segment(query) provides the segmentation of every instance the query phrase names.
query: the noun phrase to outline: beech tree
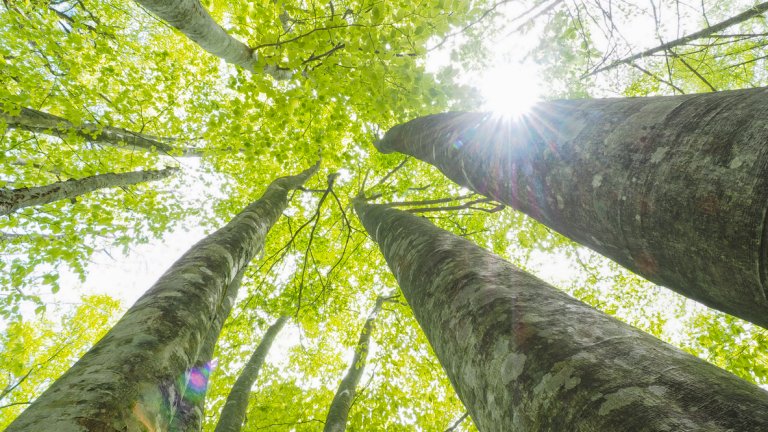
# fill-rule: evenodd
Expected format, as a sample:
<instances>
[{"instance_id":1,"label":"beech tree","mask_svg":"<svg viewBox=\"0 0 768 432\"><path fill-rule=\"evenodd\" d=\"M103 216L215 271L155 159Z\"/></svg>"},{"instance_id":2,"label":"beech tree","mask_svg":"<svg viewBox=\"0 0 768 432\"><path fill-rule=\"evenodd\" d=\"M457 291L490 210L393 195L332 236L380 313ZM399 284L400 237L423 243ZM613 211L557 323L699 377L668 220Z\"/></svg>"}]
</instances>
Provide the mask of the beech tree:
<instances>
[{"instance_id":1,"label":"beech tree","mask_svg":"<svg viewBox=\"0 0 768 432\"><path fill-rule=\"evenodd\" d=\"M457 392L480 430L672 430L680 428L757 431L762 429L768 420L768 393L759 388L601 313L467 241L435 227L421 218L379 205L370 205L359 199L354 206L367 231L379 245L416 317Z\"/></svg>"},{"instance_id":2,"label":"beech tree","mask_svg":"<svg viewBox=\"0 0 768 432\"><path fill-rule=\"evenodd\" d=\"M247 362L232 388L225 402L215 429L216 432L239 432L245 420L245 416L252 387L257 378L271 346L288 319L288 316L281 316L267 329L257 348Z\"/></svg>"},{"instance_id":3,"label":"beech tree","mask_svg":"<svg viewBox=\"0 0 768 432\"><path fill-rule=\"evenodd\" d=\"M103 188L116 187L121 187L165 178L177 171L177 168L167 168L160 171L149 170L126 173L111 173L101 174L77 180L73 179L48 185L21 189L0 189L0 216L8 214L25 207L47 204L53 202L64 199L74 200L78 196Z\"/></svg>"},{"instance_id":4,"label":"beech tree","mask_svg":"<svg viewBox=\"0 0 768 432\"><path fill-rule=\"evenodd\" d=\"M362 328L358 342L355 346L354 354L348 370L342 379L331 403L326 417L324 429L325 432L342 432L346 431L349 412L356 395L357 387L364 372L367 360L370 343L371 333L373 330L376 318L387 298L383 296L379 296L376 300L374 307L371 311Z\"/></svg>"},{"instance_id":5,"label":"beech tree","mask_svg":"<svg viewBox=\"0 0 768 432\"><path fill-rule=\"evenodd\" d=\"M148 151L158 151L167 154L175 149L167 143L161 141L157 138L120 128L90 124L85 124L77 126L67 119L48 113L24 107L15 114L0 112L0 116L8 128L22 128L26 130L51 134L59 134L66 135L73 133L87 141L111 146ZM187 151L186 155L191 154Z\"/></svg>"},{"instance_id":6,"label":"beech tree","mask_svg":"<svg viewBox=\"0 0 768 432\"><path fill-rule=\"evenodd\" d=\"M168 429L171 419L184 394L184 381L180 379L194 363L227 288L238 274L263 247L266 234L287 204L288 192L301 186L318 169L317 164L296 176L279 178L268 186L263 196L245 209L227 225L197 244L169 269L100 341L47 390L8 427L8 431L59 428L77 430Z\"/></svg>"},{"instance_id":7,"label":"beech tree","mask_svg":"<svg viewBox=\"0 0 768 432\"><path fill-rule=\"evenodd\" d=\"M537 105L528 116L515 120L499 118L487 113L451 113L423 117L390 129L376 147L385 152L398 151L431 163L458 184L522 211L572 239L587 246L652 281L725 312L768 328L768 304L764 282L768 276L765 259L768 252L765 226L768 156L760 114L765 111L766 89L749 89L692 96L547 102Z\"/></svg>"}]
</instances>

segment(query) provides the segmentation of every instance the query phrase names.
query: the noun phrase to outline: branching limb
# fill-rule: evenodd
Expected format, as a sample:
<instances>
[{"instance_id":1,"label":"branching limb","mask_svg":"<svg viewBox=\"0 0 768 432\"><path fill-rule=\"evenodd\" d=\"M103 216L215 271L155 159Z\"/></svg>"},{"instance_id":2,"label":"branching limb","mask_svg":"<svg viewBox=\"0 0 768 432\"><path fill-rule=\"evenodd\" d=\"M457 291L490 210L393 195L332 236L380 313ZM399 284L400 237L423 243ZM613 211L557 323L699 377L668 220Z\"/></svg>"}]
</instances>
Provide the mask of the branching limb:
<instances>
[{"instance_id":1,"label":"branching limb","mask_svg":"<svg viewBox=\"0 0 768 432\"><path fill-rule=\"evenodd\" d=\"M748 10L726 20L684 37L662 44L639 53L614 62L606 66L601 67L586 74L582 78L588 77L614 68L623 64L630 64L636 60L664 51L668 51L673 48L684 45L694 40L709 37L720 31L760 15L768 11L768 1L754 6Z\"/></svg>"}]
</instances>

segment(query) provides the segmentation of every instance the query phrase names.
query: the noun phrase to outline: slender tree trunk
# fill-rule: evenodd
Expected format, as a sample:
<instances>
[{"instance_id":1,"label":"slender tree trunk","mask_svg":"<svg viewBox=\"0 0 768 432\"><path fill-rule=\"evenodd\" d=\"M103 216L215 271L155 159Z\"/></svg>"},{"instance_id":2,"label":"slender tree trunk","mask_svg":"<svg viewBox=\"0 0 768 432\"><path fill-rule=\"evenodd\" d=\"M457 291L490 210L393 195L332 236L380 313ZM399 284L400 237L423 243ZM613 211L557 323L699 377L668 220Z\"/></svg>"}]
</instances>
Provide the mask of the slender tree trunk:
<instances>
[{"instance_id":1,"label":"slender tree trunk","mask_svg":"<svg viewBox=\"0 0 768 432\"><path fill-rule=\"evenodd\" d=\"M9 426L8 431L83 431L168 430L178 405L187 372L194 364L227 288L236 276L263 247L264 238L287 204L288 192L302 185L317 169L316 165L298 175L280 178L270 184L261 198L247 207L225 226L199 242L175 263L128 311L104 337Z\"/></svg>"},{"instance_id":2,"label":"slender tree trunk","mask_svg":"<svg viewBox=\"0 0 768 432\"><path fill-rule=\"evenodd\" d=\"M650 56L661 51L667 52L673 48L687 44L692 41L713 36L714 34L763 14L768 10L768 1L751 7L747 10L730 18L684 37L674 40L646 50L642 52L614 62L608 65L599 68L589 73L585 77L609 70L623 64L629 64L639 59Z\"/></svg>"},{"instance_id":3,"label":"slender tree trunk","mask_svg":"<svg viewBox=\"0 0 768 432\"><path fill-rule=\"evenodd\" d=\"M72 179L38 187L15 189L0 188L0 216L11 213L22 208L46 204L65 199L69 199L101 189L127 186L165 178L178 171L178 168L166 168L162 170L137 171L117 174L113 173L101 174L83 178L78 180Z\"/></svg>"},{"instance_id":4,"label":"slender tree trunk","mask_svg":"<svg viewBox=\"0 0 768 432\"><path fill-rule=\"evenodd\" d=\"M232 388L222 409L219 420L214 432L239 432L245 420L251 389L258 376L265 359L276 337L288 320L289 316L282 316L269 327L258 346L248 361Z\"/></svg>"},{"instance_id":5,"label":"slender tree trunk","mask_svg":"<svg viewBox=\"0 0 768 432\"><path fill-rule=\"evenodd\" d=\"M192 432L197 432L201 430L204 413L206 393L208 389L209 378L212 371L216 366L212 358L224 323L228 317L235 302L240 288L245 268L243 268L235 277L228 287L207 332L194 365L187 373L184 394L173 420L171 430L181 432L185 431Z\"/></svg>"},{"instance_id":6,"label":"slender tree trunk","mask_svg":"<svg viewBox=\"0 0 768 432\"><path fill-rule=\"evenodd\" d=\"M135 1L180 31L191 40L208 52L230 63L241 67L252 72L256 72L257 55L252 48L232 36L216 22L198 0L137 0ZM276 79L288 79L291 75L290 71L275 66L269 65L264 67L264 72L269 74Z\"/></svg>"},{"instance_id":7,"label":"slender tree trunk","mask_svg":"<svg viewBox=\"0 0 768 432\"><path fill-rule=\"evenodd\" d=\"M18 128L40 133L58 135L66 135L71 132L91 142L114 147L151 152L156 151L163 153L169 153L180 156L200 156L199 152L195 149L178 149L151 136L116 127L102 126L88 123L78 126L66 119L52 114L28 108L22 108L18 115L13 115L0 111L0 120L4 120L9 128Z\"/></svg>"},{"instance_id":8,"label":"slender tree trunk","mask_svg":"<svg viewBox=\"0 0 768 432\"><path fill-rule=\"evenodd\" d=\"M355 353L349 368L342 380L333 399L328 412L325 423L324 432L344 432L346 429L348 416L351 406L356 394L357 386L363 374L366 365L369 348L371 334L377 317L387 297L379 296L376 301L373 309L365 322L355 349Z\"/></svg>"},{"instance_id":9,"label":"slender tree trunk","mask_svg":"<svg viewBox=\"0 0 768 432\"><path fill-rule=\"evenodd\" d=\"M481 113L449 113L423 117L392 128L377 145L382 152L401 151L434 165L453 181L524 212L557 231L589 247L650 280L720 310L768 328L768 301L766 295L768 244L766 217L768 206L768 133L764 120L768 113L768 89L751 89L694 95L640 98L559 101L537 104L529 114L515 121Z\"/></svg>"},{"instance_id":10,"label":"slender tree trunk","mask_svg":"<svg viewBox=\"0 0 768 432\"><path fill-rule=\"evenodd\" d=\"M383 206L356 201L355 208L368 233L374 237L451 382L481 431L741 431L764 431L768 422L768 392L617 320L586 305L468 241L433 226L425 219Z\"/></svg>"}]
</instances>

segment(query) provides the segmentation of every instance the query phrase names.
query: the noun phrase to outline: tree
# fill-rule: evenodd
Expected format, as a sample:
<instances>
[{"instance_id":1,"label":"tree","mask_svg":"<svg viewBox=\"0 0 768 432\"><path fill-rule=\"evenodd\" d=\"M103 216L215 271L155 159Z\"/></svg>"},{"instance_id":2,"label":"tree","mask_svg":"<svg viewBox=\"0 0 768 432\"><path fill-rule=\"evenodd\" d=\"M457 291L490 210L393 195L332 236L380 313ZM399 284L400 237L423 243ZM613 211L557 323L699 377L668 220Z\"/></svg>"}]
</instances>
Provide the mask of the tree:
<instances>
[{"instance_id":1,"label":"tree","mask_svg":"<svg viewBox=\"0 0 768 432\"><path fill-rule=\"evenodd\" d=\"M418 217L380 205L371 205L358 198L355 208L367 231L377 243L458 394L481 430L673 430L683 428L722 430L761 430L768 420L768 393L763 390L593 309L469 242L438 228Z\"/></svg>"},{"instance_id":2,"label":"tree","mask_svg":"<svg viewBox=\"0 0 768 432\"><path fill-rule=\"evenodd\" d=\"M222 27L215 22L202 5L199 0L180 0L171 2L148 0L138 0L137 2L180 31L208 52L228 62L242 67L247 70L254 71L257 58L253 50L227 33Z\"/></svg>"},{"instance_id":3,"label":"tree","mask_svg":"<svg viewBox=\"0 0 768 432\"><path fill-rule=\"evenodd\" d=\"M346 431L349 412L351 406L355 399L357 387L364 372L367 360L370 343L370 339L377 315L379 314L384 303L389 297L379 296L376 300L373 310L371 311L362 328L358 342L356 346L353 358L346 373L342 379L331 403L325 421L324 432L342 432Z\"/></svg>"},{"instance_id":4,"label":"tree","mask_svg":"<svg viewBox=\"0 0 768 432\"><path fill-rule=\"evenodd\" d=\"M0 119L4 120L7 128L22 128L29 131L53 134L60 134L65 136L71 133L83 138L87 141L121 148L136 149L147 151L158 151L164 153L175 152L172 146L153 137L121 128L89 124L84 124L77 126L68 120L52 114L28 108L21 108L18 114L0 112ZM185 151L182 155L192 155L195 151Z\"/></svg>"},{"instance_id":5,"label":"tree","mask_svg":"<svg viewBox=\"0 0 768 432\"><path fill-rule=\"evenodd\" d=\"M768 328L768 302L763 281L767 278L764 208L767 200L765 135L757 114L765 110L765 88L688 96L548 102L540 104L528 115L518 120L500 119L484 113L450 113L423 117L390 129L376 145L383 152L400 151L437 166L444 174L462 186L516 208L574 240L585 245L650 280L718 309Z\"/></svg>"},{"instance_id":6,"label":"tree","mask_svg":"<svg viewBox=\"0 0 768 432\"><path fill-rule=\"evenodd\" d=\"M9 426L8 431L60 427L72 430L115 430L147 428L166 429L183 394L184 375L193 365L227 288L238 274L262 248L266 234L287 204L287 193L301 186L319 168L317 164L298 175L279 178L270 184L263 196L241 212L227 225L198 243L169 269L102 339Z\"/></svg>"},{"instance_id":7,"label":"tree","mask_svg":"<svg viewBox=\"0 0 768 432\"><path fill-rule=\"evenodd\" d=\"M642 52L614 62L608 65L600 67L589 74L595 74L609 70L623 64L630 64L636 60L652 55L661 51L669 51L673 48L683 45L693 41L711 36L728 28L737 25L762 14L768 11L768 3L761 3L754 6L743 12L728 19L686 36L643 51ZM717 90L712 88L713 91Z\"/></svg>"},{"instance_id":8,"label":"tree","mask_svg":"<svg viewBox=\"0 0 768 432\"><path fill-rule=\"evenodd\" d=\"M111 173L101 174L77 180L73 179L48 185L36 187L19 189L0 189L0 216L10 214L17 210L27 207L47 204L53 202L64 199L74 200L79 196L101 188L122 187L165 178L178 171L178 168L171 167L158 171L150 170L125 173Z\"/></svg>"},{"instance_id":9,"label":"tree","mask_svg":"<svg viewBox=\"0 0 768 432\"><path fill-rule=\"evenodd\" d=\"M228 395L220 414L220 418L216 426L215 432L239 432L245 420L248 403L251 393L251 389L258 376L267 355L275 339L289 318L288 316L281 316L268 328L257 348L249 359Z\"/></svg>"}]
</instances>

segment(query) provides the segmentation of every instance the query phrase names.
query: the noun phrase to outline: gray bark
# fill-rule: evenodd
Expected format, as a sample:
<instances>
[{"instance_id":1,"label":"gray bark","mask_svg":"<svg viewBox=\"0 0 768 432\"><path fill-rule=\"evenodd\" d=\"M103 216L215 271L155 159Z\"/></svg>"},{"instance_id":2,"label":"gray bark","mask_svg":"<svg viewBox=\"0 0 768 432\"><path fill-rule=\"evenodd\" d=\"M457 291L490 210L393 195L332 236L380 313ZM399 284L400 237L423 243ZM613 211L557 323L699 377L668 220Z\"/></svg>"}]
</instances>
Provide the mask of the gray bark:
<instances>
[{"instance_id":1,"label":"gray bark","mask_svg":"<svg viewBox=\"0 0 768 432\"><path fill-rule=\"evenodd\" d=\"M377 317L387 297L381 296L377 298L373 308L365 322L355 349L355 353L349 368L342 380L335 394L326 417L324 432L344 432L346 429L348 416L351 406L356 394L357 386L363 374L366 365L370 342L370 337Z\"/></svg>"},{"instance_id":2,"label":"gray bark","mask_svg":"<svg viewBox=\"0 0 768 432\"><path fill-rule=\"evenodd\" d=\"M425 219L383 206L369 205L358 200L354 207L367 231L377 242L402 291L456 391L480 431L755 431L764 431L768 422L768 392L594 309L464 239L435 227Z\"/></svg>"},{"instance_id":3,"label":"gray bark","mask_svg":"<svg viewBox=\"0 0 768 432\"><path fill-rule=\"evenodd\" d=\"M265 359L276 337L288 320L289 316L282 316L269 327L258 346L246 364L243 370L232 387L223 407L214 432L239 432L245 420L251 389L258 376Z\"/></svg>"},{"instance_id":4,"label":"gray bark","mask_svg":"<svg viewBox=\"0 0 768 432\"><path fill-rule=\"evenodd\" d=\"M160 141L158 138L120 128L87 123L78 126L66 119L52 114L28 108L22 108L18 115L10 115L9 113L0 111L0 120L4 120L9 128L17 128L50 135L65 136L71 132L90 142L108 146L151 152L155 151L180 156L200 156L199 152L195 149L177 149L167 143Z\"/></svg>"},{"instance_id":5,"label":"gray bark","mask_svg":"<svg viewBox=\"0 0 768 432\"><path fill-rule=\"evenodd\" d=\"M450 113L424 117L392 128L376 146L384 152L399 151L433 164L456 183L518 209L566 236L589 247L650 280L717 309L768 328L768 301L766 295L768 236L766 225L768 202L768 132L764 120L768 114L768 89L750 89L697 95L639 98L559 101L538 104L522 119L508 120L481 113Z\"/></svg>"},{"instance_id":6,"label":"gray bark","mask_svg":"<svg viewBox=\"0 0 768 432\"><path fill-rule=\"evenodd\" d=\"M171 430L180 432L185 431L196 432L201 430L203 420L206 396L210 374L215 367L212 363L214 351L224 323L228 317L235 302L241 285L245 267L235 277L228 287L214 317L211 322L194 365L187 374L187 380L185 392L173 420Z\"/></svg>"},{"instance_id":7,"label":"gray bark","mask_svg":"<svg viewBox=\"0 0 768 432\"><path fill-rule=\"evenodd\" d=\"M298 175L279 178L269 185L261 198L247 207L222 228L197 243L186 253L137 301L105 336L10 425L7 431L54 431L65 432L84 431L167 430L178 406L185 375L195 361L227 288L238 274L263 247L265 235L285 208L289 191L302 185L317 169L316 165Z\"/></svg>"},{"instance_id":8,"label":"gray bark","mask_svg":"<svg viewBox=\"0 0 768 432\"><path fill-rule=\"evenodd\" d=\"M22 208L46 204L65 199L69 199L101 189L127 186L165 178L178 171L178 168L166 168L162 170L153 170L122 173L110 173L96 175L77 180L72 179L38 187L15 189L7 189L0 187L0 216L11 213Z\"/></svg>"},{"instance_id":9,"label":"gray bark","mask_svg":"<svg viewBox=\"0 0 768 432\"><path fill-rule=\"evenodd\" d=\"M135 1L180 31L191 40L208 52L230 63L252 72L256 72L257 54L253 49L232 36L216 22L198 0L137 0ZM264 67L264 72L269 74L278 80L291 78L290 71L270 65Z\"/></svg>"}]
</instances>

